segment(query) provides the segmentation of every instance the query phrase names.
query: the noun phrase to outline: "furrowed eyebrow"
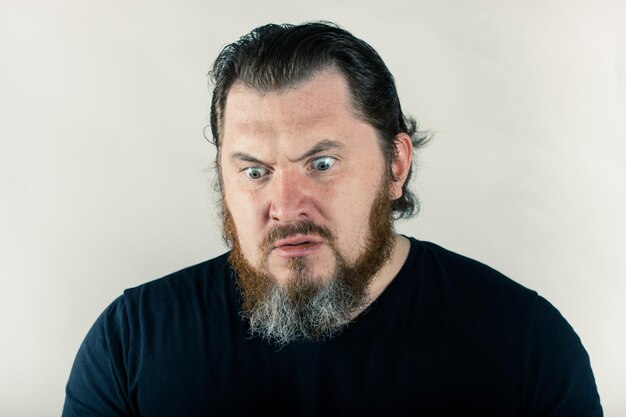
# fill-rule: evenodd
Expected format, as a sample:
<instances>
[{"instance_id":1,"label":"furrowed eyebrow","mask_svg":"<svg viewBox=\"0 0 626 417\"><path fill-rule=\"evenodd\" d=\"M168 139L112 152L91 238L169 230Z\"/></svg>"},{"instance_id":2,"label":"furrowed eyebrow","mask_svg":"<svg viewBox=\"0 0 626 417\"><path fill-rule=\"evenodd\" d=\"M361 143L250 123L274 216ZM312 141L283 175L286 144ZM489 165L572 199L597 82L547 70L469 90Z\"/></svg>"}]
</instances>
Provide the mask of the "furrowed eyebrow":
<instances>
[{"instance_id":1,"label":"furrowed eyebrow","mask_svg":"<svg viewBox=\"0 0 626 417\"><path fill-rule=\"evenodd\" d=\"M342 148L344 145L338 142L326 139L321 141L316 144L310 149L300 156L294 159L289 159L290 162L298 162L305 159L310 157L318 153L326 151L332 149ZM253 163L261 165L268 165L267 163L262 161L247 153L243 152L235 152L231 154L229 159L234 163L241 161Z\"/></svg>"},{"instance_id":2,"label":"furrowed eyebrow","mask_svg":"<svg viewBox=\"0 0 626 417\"><path fill-rule=\"evenodd\" d=\"M267 165L267 164L260 160L246 153L242 152L236 152L230 155L230 160L233 162L242 161L246 162L250 162L261 165Z\"/></svg>"}]
</instances>

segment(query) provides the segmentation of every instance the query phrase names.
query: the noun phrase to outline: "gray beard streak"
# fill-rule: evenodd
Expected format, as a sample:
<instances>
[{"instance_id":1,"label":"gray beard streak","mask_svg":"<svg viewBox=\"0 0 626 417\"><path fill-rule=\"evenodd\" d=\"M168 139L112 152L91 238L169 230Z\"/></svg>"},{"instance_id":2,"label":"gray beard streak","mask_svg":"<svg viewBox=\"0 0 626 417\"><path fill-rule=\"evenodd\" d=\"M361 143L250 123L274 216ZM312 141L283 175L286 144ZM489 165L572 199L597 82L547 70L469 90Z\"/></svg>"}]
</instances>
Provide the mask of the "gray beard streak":
<instances>
[{"instance_id":1,"label":"gray beard streak","mask_svg":"<svg viewBox=\"0 0 626 417\"><path fill-rule=\"evenodd\" d=\"M340 333L353 318L355 313L368 304L367 299L355 297L340 277L332 277L331 282L320 288L308 299L294 301L287 290L274 283L265 300L258 304L256 308L245 316L249 319L250 333L254 336L259 336L281 347L292 342L313 341L319 341L333 337Z\"/></svg>"}]
</instances>

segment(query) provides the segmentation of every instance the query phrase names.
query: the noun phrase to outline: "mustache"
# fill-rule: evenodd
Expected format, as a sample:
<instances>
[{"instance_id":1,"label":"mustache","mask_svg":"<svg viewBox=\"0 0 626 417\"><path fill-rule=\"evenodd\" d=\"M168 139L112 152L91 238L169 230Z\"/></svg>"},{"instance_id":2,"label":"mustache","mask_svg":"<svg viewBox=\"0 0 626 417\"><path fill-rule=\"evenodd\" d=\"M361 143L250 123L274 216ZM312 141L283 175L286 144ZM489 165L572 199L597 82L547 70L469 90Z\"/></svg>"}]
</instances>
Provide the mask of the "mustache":
<instances>
[{"instance_id":1,"label":"mustache","mask_svg":"<svg viewBox=\"0 0 626 417\"><path fill-rule=\"evenodd\" d=\"M284 225L276 225L272 227L262 242L262 247L265 252L272 248L274 243L278 240L287 238L291 236L300 234L305 235L316 234L332 243L334 239L332 234L328 228L317 224L311 220L303 220L298 222Z\"/></svg>"}]
</instances>

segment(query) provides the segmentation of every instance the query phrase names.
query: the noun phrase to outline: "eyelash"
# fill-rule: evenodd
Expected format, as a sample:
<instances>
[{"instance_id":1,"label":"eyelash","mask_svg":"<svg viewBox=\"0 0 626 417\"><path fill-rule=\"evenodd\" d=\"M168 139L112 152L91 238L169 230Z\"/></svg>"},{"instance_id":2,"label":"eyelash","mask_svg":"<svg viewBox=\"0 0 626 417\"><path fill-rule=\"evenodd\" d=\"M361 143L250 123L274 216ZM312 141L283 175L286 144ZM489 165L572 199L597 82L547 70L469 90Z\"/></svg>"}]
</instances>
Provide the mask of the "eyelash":
<instances>
[{"instance_id":1,"label":"eyelash","mask_svg":"<svg viewBox=\"0 0 626 417\"><path fill-rule=\"evenodd\" d=\"M250 179L255 181L261 179L269 173L269 171L267 168L256 166L252 166L254 167L247 167L242 169L242 172ZM250 172L255 172L252 170L262 170L266 171L265 174L255 177L251 176Z\"/></svg>"},{"instance_id":2,"label":"eyelash","mask_svg":"<svg viewBox=\"0 0 626 417\"><path fill-rule=\"evenodd\" d=\"M334 166L337 161L337 158L330 156L321 156L312 159L310 164L311 168L310 169L319 172L325 172L329 170ZM241 170L250 180L256 181L261 179L270 173L270 169L260 166L253 166L251 167L246 167ZM323 161L329 166L324 169L315 169L314 166L317 161ZM265 173L257 177L253 177L251 173L255 172L258 171L265 171Z\"/></svg>"},{"instance_id":3,"label":"eyelash","mask_svg":"<svg viewBox=\"0 0 626 417\"><path fill-rule=\"evenodd\" d=\"M316 169L317 171L322 172L328 171L328 170L332 168L337 161L337 159L333 157L329 156L320 156L322 157L317 157L312 160L311 162L311 166L313 166L314 165L316 161L322 161L322 160L326 162L326 164L329 164L328 168L324 169Z\"/></svg>"}]
</instances>

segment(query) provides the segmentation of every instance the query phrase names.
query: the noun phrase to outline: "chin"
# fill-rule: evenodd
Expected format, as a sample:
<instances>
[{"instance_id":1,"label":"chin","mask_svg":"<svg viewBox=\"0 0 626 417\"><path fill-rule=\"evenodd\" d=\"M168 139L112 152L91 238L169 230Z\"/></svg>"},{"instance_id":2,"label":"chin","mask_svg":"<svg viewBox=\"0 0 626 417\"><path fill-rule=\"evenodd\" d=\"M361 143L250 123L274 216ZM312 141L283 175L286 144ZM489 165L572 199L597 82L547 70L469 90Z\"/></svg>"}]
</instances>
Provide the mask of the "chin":
<instances>
[{"instance_id":1,"label":"chin","mask_svg":"<svg viewBox=\"0 0 626 417\"><path fill-rule=\"evenodd\" d=\"M313 260L306 257L295 257L289 259L286 264L276 268L269 268L268 275L281 287L285 287L291 285L296 282L304 282L318 286L324 286L335 279L335 262L324 262L317 259Z\"/></svg>"}]
</instances>

